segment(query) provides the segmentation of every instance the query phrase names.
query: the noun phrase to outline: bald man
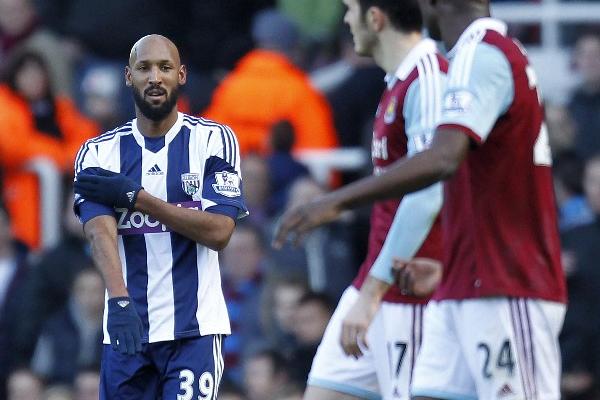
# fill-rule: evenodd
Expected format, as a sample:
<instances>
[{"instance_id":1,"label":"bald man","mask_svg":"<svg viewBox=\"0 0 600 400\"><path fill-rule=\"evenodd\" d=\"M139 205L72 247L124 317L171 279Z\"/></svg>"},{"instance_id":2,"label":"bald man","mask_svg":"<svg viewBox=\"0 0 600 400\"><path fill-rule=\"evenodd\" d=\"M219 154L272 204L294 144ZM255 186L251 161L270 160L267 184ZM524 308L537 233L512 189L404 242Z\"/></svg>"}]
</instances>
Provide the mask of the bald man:
<instances>
[{"instance_id":1,"label":"bald man","mask_svg":"<svg viewBox=\"0 0 600 400\"><path fill-rule=\"evenodd\" d=\"M142 38L133 45L125 72L125 84L131 88L137 117L124 125L88 141L81 148L75 164L75 211L91 244L93 258L103 277L107 288L104 315L104 345L100 389L100 399L215 399L223 371L222 336L231 332L221 286L217 253L228 243L237 219L248 214L241 193L240 159L236 136L227 126L178 112L176 105L179 89L186 81L186 67L182 65L177 47L168 39L159 35L150 35Z\"/></svg>"},{"instance_id":2,"label":"bald man","mask_svg":"<svg viewBox=\"0 0 600 400\"><path fill-rule=\"evenodd\" d=\"M565 312L566 292L561 263L551 169L552 160L534 72L521 45L507 36L507 27L503 22L490 18L488 0L419 0L424 21L431 36L444 42L450 63L448 81L434 138L429 148L411 157L396 161L377 177L364 179L296 209L285 229L301 235L321 220L332 219L342 211L376 199L399 197L442 180L446 180L442 214L444 251L442 280L424 314L423 342L412 377L412 400L437 399L560 399L560 356L558 338ZM346 342L356 340L357 330L347 332Z\"/></svg>"}]
</instances>

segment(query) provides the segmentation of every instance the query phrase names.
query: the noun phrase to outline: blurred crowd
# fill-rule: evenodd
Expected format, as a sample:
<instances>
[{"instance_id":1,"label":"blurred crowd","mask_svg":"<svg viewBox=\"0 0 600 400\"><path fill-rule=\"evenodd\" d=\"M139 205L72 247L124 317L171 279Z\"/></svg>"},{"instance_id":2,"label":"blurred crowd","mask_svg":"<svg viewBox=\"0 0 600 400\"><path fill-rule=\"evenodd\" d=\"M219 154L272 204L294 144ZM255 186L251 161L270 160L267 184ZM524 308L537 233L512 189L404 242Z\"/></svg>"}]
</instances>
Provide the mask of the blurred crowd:
<instances>
[{"instance_id":1,"label":"blurred crowd","mask_svg":"<svg viewBox=\"0 0 600 400\"><path fill-rule=\"evenodd\" d=\"M313 232L297 248L291 244L276 252L270 245L273 229L283 210L371 172L368 165L348 171L318 175L299 157L304 151L361 148L370 155L371 123L384 83L384 73L368 60L355 56L351 36L341 22L344 10L341 1L303 0L181 0L170 2L155 0L0 0L0 400L97 399L104 293L102 278L92 264L82 229L71 210L72 165L81 142L133 118L133 103L122 76L132 43L147 33L163 33L178 45L190 73L179 100L179 110L229 124L238 136L243 157L242 170L246 202L251 214L238 225L227 248L221 252L221 272L233 333L224 343L226 369L218 399L237 400L300 399L312 359L339 296L352 279L365 254L369 209L361 209ZM600 276L600 31L579 30L572 51L573 71L579 82L560 104L546 104L547 127L554 156L555 187L564 249L563 261L569 287L569 307L562 336L565 399L600 399L600 305L595 298ZM62 177L62 237L55 246L45 247L41 239L42 185L31 164L41 159L49 161Z\"/></svg>"}]
</instances>

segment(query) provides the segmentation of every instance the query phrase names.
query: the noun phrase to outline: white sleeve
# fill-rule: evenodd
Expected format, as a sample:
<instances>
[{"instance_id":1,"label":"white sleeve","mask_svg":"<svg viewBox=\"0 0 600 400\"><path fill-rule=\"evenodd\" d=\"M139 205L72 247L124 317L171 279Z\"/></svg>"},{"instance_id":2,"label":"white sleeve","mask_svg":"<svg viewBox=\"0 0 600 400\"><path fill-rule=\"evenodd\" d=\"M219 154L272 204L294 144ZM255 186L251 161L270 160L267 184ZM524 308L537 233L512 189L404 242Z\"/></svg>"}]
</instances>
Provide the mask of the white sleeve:
<instances>
[{"instance_id":1,"label":"white sleeve","mask_svg":"<svg viewBox=\"0 0 600 400\"><path fill-rule=\"evenodd\" d=\"M382 248L370 271L370 275L389 283L393 283L393 277L391 271L393 259L398 258L408 260L412 259L427 237L442 207L443 197L442 183L436 183L431 186L405 196L401 202Z\"/></svg>"},{"instance_id":2,"label":"white sleeve","mask_svg":"<svg viewBox=\"0 0 600 400\"><path fill-rule=\"evenodd\" d=\"M393 258L399 258L409 260L413 258L427 237L440 211L443 201L442 183L437 183L424 189L404 196L397 211L381 251L369 274L389 283L393 283L393 278L391 272ZM405 133L408 139L408 155L411 156L428 148L431 142L434 129L441 115L441 99L446 80L446 76L441 71L436 57L432 55L426 61L418 64L419 76L409 87L404 103L403 114L405 122Z\"/></svg>"},{"instance_id":3,"label":"white sleeve","mask_svg":"<svg viewBox=\"0 0 600 400\"><path fill-rule=\"evenodd\" d=\"M405 124L405 131L408 141L408 155L411 156L429 147L433 137L433 134L441 115L441 105L443 92L446 85L446 75L441 71L436 55L430 55L427 59L417 64L418 74L418 78L409 86L404 100L403 113Z\"/></svg>"},{"instance_id":4,"label":"white sleeve","mask_svg":"<svg viewBox=\"0 0 600 400\"><path fill-rule=\"evenodd\" d=\"M241 174L240 159L240 153L237 139L233 131L228 127L224 125L214 125L219 127L219 131L213 138L209 140L208 156L205 161L203 181L202 198L202 205L204 210L221 205L237 207L238 211L237 218L242 218L248 215L248 211L243 198L243 186Z\"/></svg>"},{"instance_id":5,"label":"white sleeve","mask_svg":"<svg viewBox=\"0 0 600 400\"><path fill-rule=\"evenodd\" d=\"M514 85L511 67L505 55L497 48L486 43L472 43L461 48L450 64L447 89L444 95L442 114L439 125L457 125L466 128L474 135L473 139L480 143L484 142L491 131L498 118L507 111L513 101L514 95Z\"/></svg>"},{"instance_id":6,"label":"white sleeve","mask_svg":"<svg viewBox=\"0 0 600 400\"><path fill-rule=\"evenodd\" d=\"M79 173L83 170L90 167L98 167L100 166L98 158L98 144L92 142L93 139L90 139L83 144L78 152L75 160L74 171L74 180L76 181ZM79 195L75 193L74 202L74 206L75 212L79 215L78 211L79 207L85 200Z\"/></svg>"}]
</instances>

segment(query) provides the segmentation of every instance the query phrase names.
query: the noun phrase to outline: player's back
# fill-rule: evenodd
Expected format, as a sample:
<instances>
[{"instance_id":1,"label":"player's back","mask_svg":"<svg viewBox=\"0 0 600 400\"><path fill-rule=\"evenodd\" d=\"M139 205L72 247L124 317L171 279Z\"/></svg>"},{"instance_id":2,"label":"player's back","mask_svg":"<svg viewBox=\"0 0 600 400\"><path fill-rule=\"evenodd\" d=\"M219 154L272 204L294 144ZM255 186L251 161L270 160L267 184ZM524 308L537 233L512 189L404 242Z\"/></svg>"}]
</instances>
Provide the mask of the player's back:
<instances>
[{"instance_id":1,"label":"player's back","mask_svg":"<svg viewBox=\"0 0 600 400\"><path fill-rule=\"evenodd\" d=\"M560 249L551 172L551 155L534 73L521 46L506 35L506 28L500 21L484 18L473 23L461 37L451 56L448 91L445 96L441 127L460 129L471 137L476 144L470 151L457 172L445 185L445 204L443 213L444 241L447 245L444 262L445 274L436 298L467 298L489 296L509 296L539 298L554 301L565 301L566 294L560 261ZM506 105L499 104L498 93L508 93Z\"/></svg>"}]
</instances>

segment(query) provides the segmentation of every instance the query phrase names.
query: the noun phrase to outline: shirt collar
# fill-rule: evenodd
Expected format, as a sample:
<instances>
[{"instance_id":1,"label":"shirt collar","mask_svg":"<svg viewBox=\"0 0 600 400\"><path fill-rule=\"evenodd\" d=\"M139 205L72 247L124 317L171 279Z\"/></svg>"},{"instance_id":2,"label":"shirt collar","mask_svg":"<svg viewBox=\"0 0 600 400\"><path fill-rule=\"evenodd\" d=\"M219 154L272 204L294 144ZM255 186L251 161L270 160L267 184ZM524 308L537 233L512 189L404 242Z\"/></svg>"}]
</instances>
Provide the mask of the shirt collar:
<instances>
[{"instance_id":1,"label":"shirt collar","mask_svg":"<svg viewBox=\"0 0 600 400\"><path fill-rule=\"evenodd\" d=\"M389 90L393 86L396 80L405 80L415 67L420 59L421 59L428 54L435 54L437 50L436 42L431 39L427 38L423 39L413 47L402 61L394 74L387 74L384 78Z\"/></svg>"},{"instance_id":2,"label":"shirt collar","mask_svg":"<svg viewBox=\"0 0 600 400\"><path fill-rule=\"evenodd\" d=\"M465 29L454 46L447 54L448 58L454 57L458 49L463 45L482 32L489 30L495 31L506 37L507 32L507 25L502 21L489 17L483 17L475 20Z\"/></svg>"},{"instance_id":3,"label":"shirt collar","mask_svg":"<svg viewBox=\"0 0 600 400\"><path fill-rule=\"evenodd\" d=\"M178 112L178 117L174 124L167 132L164 136L165 138L165 147L170 143L180 130L183 124L183 113ZM137 127L137 117L132 122L132 129L133 135L136 141L140 147L145 148L145 141L144 137Z\"/></svg>"}]
</instances>

